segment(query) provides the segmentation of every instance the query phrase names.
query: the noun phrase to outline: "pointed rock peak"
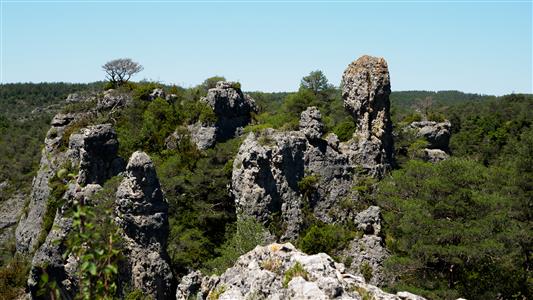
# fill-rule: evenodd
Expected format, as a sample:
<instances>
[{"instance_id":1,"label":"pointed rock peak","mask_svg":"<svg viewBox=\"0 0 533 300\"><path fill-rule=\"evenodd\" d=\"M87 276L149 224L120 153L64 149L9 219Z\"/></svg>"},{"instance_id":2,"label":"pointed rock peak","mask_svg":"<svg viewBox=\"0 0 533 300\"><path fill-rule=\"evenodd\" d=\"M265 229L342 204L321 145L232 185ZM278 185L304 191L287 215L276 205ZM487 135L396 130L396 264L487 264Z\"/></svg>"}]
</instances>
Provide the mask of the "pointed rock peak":
<instances>
[{"instance_id":1,"label":"pointed rock peak","mask_svg":"<svg viewBox=\"0 0 533 300\"><path fill-rule=\"evenodd\" d=\"M127 167L127 171L133 171L141 169L153 169L154 167L151 159L145 152L139 151L135 151L131 156L128 162Z\"/></svg>"},{"instance_id":2,"label":"pointed rock peak","mask_svg":"<svg viewBox=\"0 0 533 300\"><path fill-rule=\"evenodd\" d=\"M342 94L345 109L352 115L356 123L356 128L352 142L355 146L351 153L354 163L361 165L375 176L380 177L388 170L393 163L393 150L392 127L390 115L390 103L389 96L391 92L390 80L387 63L384 59L365 55L350 64L344 72L342 80Z\"/></svg>"},{"instance_id":3,"label":"pointed rock peak","mask_svg":"<svg viewBox=\"0 0 533 300\"><path fill-rule=\"evenodd\" d=\"M127 174L134 178L138 181L144 181L145 178L152 182L158 181L156 173L155 168L151 159L145 152L139 151L135 151L131 156L128 162L126 169Z\"/></svg>"}]
</instances>

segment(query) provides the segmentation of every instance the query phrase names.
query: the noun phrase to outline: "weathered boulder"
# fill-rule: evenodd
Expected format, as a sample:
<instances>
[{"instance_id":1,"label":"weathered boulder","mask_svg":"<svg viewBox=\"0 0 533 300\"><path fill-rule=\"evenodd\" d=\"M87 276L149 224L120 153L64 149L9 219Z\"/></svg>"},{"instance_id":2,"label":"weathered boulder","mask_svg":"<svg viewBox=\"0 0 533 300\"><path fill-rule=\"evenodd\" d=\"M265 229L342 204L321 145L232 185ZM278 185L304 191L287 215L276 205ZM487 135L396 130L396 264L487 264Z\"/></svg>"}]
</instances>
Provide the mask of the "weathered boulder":
<instances>
[{"instance_id":1,"label":"weathered boulder","mask_svg":"<svg viewBox=\"0 0 533 300\"><path fill-rule=\"evenodd\" d=\"M243 127L249 124L251 120L251 113L258 111L255 102L249 95L243 93L240 88L240 83L221 81L217 83L215 88L209 89L207 97L203 97L200 101L211 107L216 117L216 123L210 124L199 122L190 126L189 127L192 139L197 145L199 149L206 149L213 146L215 142L227 140L236 136L241 132Z\"/></svg>"},{"instance_id":2,"label":"weathered boulder","mask_svg":"<svg viewBox=\"0 0 533 300\"><path fill-rule=\"evenodd\" d=\"M121 279L125 285L140 290L156 299L169 299L174 292L172 291L173 279L166 247L169 230L168 217L168 205L164 198L154 166L148 155L143 152L137 151L130 158L126 168L125 176L118 189L116 195L115 221L122 229L124 233L124 256L126 260L121 268Z\"/></svg>"},{"instance_id":3,"label":"weathered boulder","mask_svg":"<svg viewBox=\"0 0 533 300\"><path fill-rule=\"evenodd\" d=\"M422 121L418 122L412 122L407 128L415 130L417 138L424 138L428 143L427 149L439 149L444 151L448 151L449 143L451 135L451 123L448 121L441 122L429 121Z\"/></svg>"},{"instance_id":4,"label":"weathered boulder","mask_svg":"<svg viewBox=\"0 0 533 300\"><path fill-rule=\"evenodd\" d=\"M316 140L321 138L324 133L324 127L321 116L320 112L317 108L313 106L314 107L309 107L304 111L302 112L299 124L299 130L302 131L309 140Z\"/></svg>"},{"instance_id":5,"label":"weathered boulder","mask_svg":"<svg viewBox=\"0 0 533 300\"><path fill-rule=\"evenodd\" d=\"M342 252L341 256L346 261L350 261L350 264L345 267L352 273L365 277L369 283L376 285L382 285L388 282L384 272L384 262L390 255L385 246L384 240L381 235L381 215L379 206L371 206L365 210L358 213L354 218L354 222L363 235L352 240L346 248Z\"/></svg>"},{"instance_id":6,"label":"weathered boulder","mask_svg":"<svg viewBox=\"0 0 533 300\"><path fill-rule=\"evenodd\" d=\"M408 293L402 292L395 295L387 293L372 285L366 283L362 277L346 273L344 265L334 262L332 258L325 254L307 255L299 251L290 243L284 244L272 244L264 247L258 246L253 250L241 256L234 266L225 271L221 276L203 277L197 273L185 277L179 286L176 295L177 300L185 300L184 295L190 296L196 294L197 299L229 299L233 300L246 299L344 299L421 300L425 298Z\"/></svg>"},{"instance_id":7,"label":"weathered boulder","mask_svg":"<svg viewBox=\"0 0 533 300\"><path fill-rule=\"evenodd\" d=\"M445 151L438 149L423 149L420 154L420 158L425 161L433 163L439 162L445 160L449 158L449 156Z\"/></svg>"},{"instance_id":8,"label":"weathered boulder","mask_svg":"<svg viewBox=\"0 0 533 300\"><path fill-rule=\"evenodd\" d=\"M160 88L156 88L152 90L152 91L148 96L148 100L151 101L155 100L157 98L165 99L166 98L166 94L164 90Z\"/></svg>"},{"instance_id":9,"label":"weathered boulder","mask_svg":"<svg viewBox=\"0 0 533 300\"><path fill-rule=\"evenodd\" d=\"M203 150L207 149L215 145L217 138L217 126L209 126L198 121L197 123L186 126L190 132L191 140L196 145L198 149ZM174 133L177 134L177 132Z\"/></svg>"},{"instance_id":10,"label":"weathered boulder","mask_svg":"<svg viewBox=\"0 0 533 300\"><path fill-rule=\"evenodd\" d=\"M303 131L293 131L285 132L268 129L259 133L250 133L243 142L234 161L232 177L232 193L235 198L238 215L245 215L253 217L266 225L270 224L274 217L278 217L284 229L282 240L287 240L296 238L301 229L305 209L309 208L312 213L319 219L325 222L332 222L338 217L332 214L332 209L341 198L349 193L353 175L353 170L347 157L330 145L327 141L320 139L318 134L323 125L316 124L320 118L309 118L309 111L315 111L311 109L302 113L302 118L310 121L301 121L301 124L313 124L308 127L302 126Z\"/></svg>"},{"instance_id":11,"label":"weathered boulder","mask_svg":"<svg viewBox=\"0 0 533 300\"><path fill-rule=\"evenodd\" d=\"M67 155L75 165L79 165L79 174L77 182L81 185L85 185L91 183L103 184L106 179L116 175L124 169L124 160L118 156L118 142L116 134L111 124L101 124L83 128L79 133L71 135L69 142L69 149Z\"/></svg>"},{"instance_id":12,"label":"weathered boulder","mask_svg":"<svg viewBox=\"0 0 533 300\"><path fill-rule=\"evenodd\" d=\"M390 169L394 162L393 157L393 146L392 125L390 115L390 103L389 96L391 92L390 81L387 63L384 59L365 55L350 64L344 72L342 80L342 93L345 109L355 118L356 129L352 140L344 146L344 152L348 153L353 163L360 165L372 175L381 178L385 172Z\"/></svg>"},{"instance_id":13,"label":"weathered boulder","mask_svg":"<svg viewBox=\"0 0 533 300\"><path fill-rule=\"evenodd\" d=\"M103 96L99 97L97 101L96 109L99 111L106 110L111 110L124 107L133 100L130 94L121 91L110 89L104 92Z\"/></svg>"}]
</instances>

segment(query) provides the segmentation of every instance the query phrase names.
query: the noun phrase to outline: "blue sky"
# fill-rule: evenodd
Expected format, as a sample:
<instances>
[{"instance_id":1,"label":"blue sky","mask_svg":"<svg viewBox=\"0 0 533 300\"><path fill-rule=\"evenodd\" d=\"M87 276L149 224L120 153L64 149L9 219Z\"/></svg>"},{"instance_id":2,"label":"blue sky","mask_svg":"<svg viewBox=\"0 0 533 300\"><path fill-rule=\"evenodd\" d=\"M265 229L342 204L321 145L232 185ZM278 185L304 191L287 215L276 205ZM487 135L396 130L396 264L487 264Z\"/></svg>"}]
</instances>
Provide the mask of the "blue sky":
<instances>
[{"instance_id":1,"label":"blue sky","mask_svg":"<svg viewBox=\"0 0 533 300\"><path fill-rule=\"evenodd\" d=\"M343 71L349 63L364 54L384 57L388 61L393 90L452 90L499 95L514 92L532 93L532 1L461 1L318 1L312 2L284 1L205 1L201 2L167 1L33 1L0 0L2 32L1 82L33 82L50 81L89 82L103 79L102 64L114 58L129 57L144 65L144 71L135 77L182 85L186 87L196 85L209 76L222 75L229 79L241 81L244 90L281 91L297 90L301 78L314 69L322 69L332 84L339 84Z\"/></svg>"}]
</instances>

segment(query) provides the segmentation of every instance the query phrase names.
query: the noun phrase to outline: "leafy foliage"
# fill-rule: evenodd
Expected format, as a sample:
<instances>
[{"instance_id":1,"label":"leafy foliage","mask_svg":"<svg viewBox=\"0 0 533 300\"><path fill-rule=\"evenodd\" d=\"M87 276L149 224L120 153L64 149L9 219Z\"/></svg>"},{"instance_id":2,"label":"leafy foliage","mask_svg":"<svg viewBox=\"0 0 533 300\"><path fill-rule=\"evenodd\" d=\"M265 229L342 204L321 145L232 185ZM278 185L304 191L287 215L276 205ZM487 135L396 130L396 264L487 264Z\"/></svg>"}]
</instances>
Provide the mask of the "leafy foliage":
<instances>
[{"instance_id":1,"label":"leafy foliage","mask_svg":"<svg viewBox=\"0 0 533 300\"><path fill-rule=\"evenodd\" d=\"M121 178L116 177L108 181L103 189L95 195L96 205L92 206L87 203L79 203L72 212L73 230L68 236L66 256L72 254L79 258L79 266L78 275L80 285L78 299L113 299L117 294L117 287L118 265L121 258L121 241L118 227L113 223L113 219L108 217L112 215L113 197Z\"/></svg>"},{"instance_id":2,"label":"leafy foliage","mask_svg":"<svg viewBox=\"0 0 533 300\"><path fill-rule=\"evenodd\" d=\"M357 235L344 226L332 224L314 224L305 232L301 236L297 244L300 249L306 253L311 254L326 253L332 256L336 256L336 251L345 248L349 242L351 240Z\"/></svg>"},{"instance_id":3,"label":"leafy foliage","mask_svg":"<svg viewBox=\"0 0 533 300\"><path fill-rule=\"evenodd\" d=\"M435 165L412 160L406 163L403 169L396 171L379 185L378 202L385 210L385 216L388 246L394 254L388 262L388 267L391 272L399 275L399 282L392 287L410 289L417 287L417 291L431 298L465 297L470 298L495 298L499 294L527 296L530 292L526 286L527 271L524 267L528 260L523 254L525 250L521 244L520 228L524 228L524 224L513 217L513 207L516 202L516 198L501 190L501 186L511 186L512 182L502 183L502 175L507 174L508 170L497 168L488 168L474 161L462 159L450 159Z\"/></svg>"}]
</instances>

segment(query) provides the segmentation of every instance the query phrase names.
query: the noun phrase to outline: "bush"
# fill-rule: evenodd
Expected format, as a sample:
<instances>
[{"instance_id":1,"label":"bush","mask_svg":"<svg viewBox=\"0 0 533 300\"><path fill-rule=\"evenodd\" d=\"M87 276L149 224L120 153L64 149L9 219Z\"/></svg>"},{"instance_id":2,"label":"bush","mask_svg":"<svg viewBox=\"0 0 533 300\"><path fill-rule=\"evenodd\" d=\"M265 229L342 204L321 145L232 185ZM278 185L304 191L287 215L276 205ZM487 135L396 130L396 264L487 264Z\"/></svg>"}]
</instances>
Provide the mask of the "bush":
<instances>
[{"instance_id":1,"label":"bush","mask_svg":"<svg viewBox=\"0 0 533 300\"><path fill-rule=\"evenodd\" d=\"M335 252L346 247L350 240L352 240L356 235L356 233L348 230L343 226L332 224L314 224L305 232L301 234L297 244L301 250L308 254L326 253L331 256L335 256Z\"/></svg>"},{"instance_id":2,"label":"bush","mask_svg":"<svg viewBox=\"0 0 533 300\"><path fill-rule=\"evenodd\" d=\"M334 127L333 131L338 137L341 142L343 142L347 141L351 139L355 131L355 125L353 120L349 119L342 122L338 124Z\"/></svg>"},{"instance_id":3,"label":"bush","mask_svg":"<svg viewBox=\"0 0 533 300\"><path fill-rule=\"evenodd\" d=\"M309 279L309 274L301 264L300 262L296 262L294 265L285 272L283 282L282 284L284 288L287 288L290 281L294 278L299 276L303 278L304 280L308 281Z\"/></svg>"},{"instance_id":4,"label":"bush","mask_svg":"<svg viewBox=\"0 0 533 300\"><path fill-rule=\"evenodd\" d=\"M31 262L29 260L18 254L17 254L4 265L0 267L0 299L18 299L22 295L24 295L24 289L25 289L29 271L31 266Z\"/></svg>"},{"instance_id":5,"label":"bush","mask_svg":"<svg viewBox=\"0 0 533 300\"><path fill-rule=\"evenodd\" d=\"M254 219L243 217L242 219L238 220L234 226L230 225L227 230L229 237L225 243L215 251L220 255L206 264L210 273L220 274L233 265L240 256L254 249L257 245L261 245L265 242L268 232L263 226Z\"/></svg>"}]
</instances>

